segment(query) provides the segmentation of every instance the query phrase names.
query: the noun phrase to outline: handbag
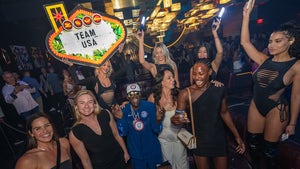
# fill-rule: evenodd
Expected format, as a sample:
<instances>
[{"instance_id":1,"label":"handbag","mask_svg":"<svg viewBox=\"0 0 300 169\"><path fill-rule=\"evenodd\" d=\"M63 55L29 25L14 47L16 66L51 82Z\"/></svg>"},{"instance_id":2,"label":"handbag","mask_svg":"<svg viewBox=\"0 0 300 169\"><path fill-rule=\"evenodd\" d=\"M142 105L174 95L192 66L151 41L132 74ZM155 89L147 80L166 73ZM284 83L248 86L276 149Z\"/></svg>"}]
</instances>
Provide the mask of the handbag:
<instances>
[{"instance_id":1,"label":"handbag","mask_svg":"<svg viewBox=\"0 0 300 169\"><path fill-rule=\"evenodd\" d=\"M196 141L195 133L194 128L193 111L192 105L191 94L189 88L187 88L188 93L189 97L190 110L191 116L192 132L193 133L191 133L184 128L180 128L177 134L178 139L189 149L196 149L197 146Z\"/></svg>"}]
</instances>

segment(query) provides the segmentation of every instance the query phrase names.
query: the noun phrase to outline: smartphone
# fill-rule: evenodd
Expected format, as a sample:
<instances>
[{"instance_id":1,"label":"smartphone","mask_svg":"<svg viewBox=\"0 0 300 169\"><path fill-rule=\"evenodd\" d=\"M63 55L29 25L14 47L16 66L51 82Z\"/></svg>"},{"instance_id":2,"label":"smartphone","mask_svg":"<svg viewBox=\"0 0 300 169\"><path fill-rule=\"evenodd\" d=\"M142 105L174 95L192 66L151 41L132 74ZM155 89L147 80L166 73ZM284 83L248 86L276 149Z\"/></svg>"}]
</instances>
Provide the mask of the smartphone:
<instances>
[{"instance_id":1,"label":"smartphone","mask_svg":"<svg viewBox=\"0 0 300 169\"><path fill-rule=\"evenodd\" d=\"M252 2L252 0L248 0L247 4L246 9L249 9L250 5Z\"/></svg>"},{"instance_id":2,"label":"smartphone","mask_svg":"<svg viewBox=\"0 0 300 169\"><path fill-rule=\"evenodd\" d=\"M178 115L181 122L182 120L183 122L184 116L185 111L183 110L175 110L175 115Z\"/></svg>"},{"instance_id":3,"label":"smartphone","mask_svg":"<svg viewBox=\"0 0 300 169\"><path fill-rule=\"evenodd\" d=\"M223 15L225 11L225 9L226 8L222 7L220 13L218 14L218 18L222 18Z\"/></svg>"},{"instance_id":4,"label":"smartphone","mask_svg":"<svg viewBox=\"0 0 300 169\"><path fill-rule=\"evenodd\" d=\"M280 140L283 141L287 140L289 137L290 136L286 133L283 133Z\"/></svg>"},{"instance_id":5,"label":"smartphone","mask_svg":"<svg viewBox=\"0 0 300 169\"><path fill-rule=\"evenodd\" d=\"M143 16L141 20L139 30L142 31L144 29L145 25L145 16Z\"/></svg>"},{"instance_id":6,"label":"smartphone","mask_svg":"<svg viewBox=\"0 0 300 169\"><path fill-rule=\"evenodd\" d=\"M183 110L175 110L175 114L182 114L186 111Z\"/></svg>"},{"instance_id":7,"label":"smartphone","mask_svg":"<svg viewBox=\"0 0 300 169\"><path fill-rule=\"evenodd\" d=\"M220 12L219 12L218 16L215 17L213 23L212 27L215 31L216 27L215 22L217 22L219 19L220 21L225 11L225 9L226 8L222 7Z\"/></svg>"}]
</instances>

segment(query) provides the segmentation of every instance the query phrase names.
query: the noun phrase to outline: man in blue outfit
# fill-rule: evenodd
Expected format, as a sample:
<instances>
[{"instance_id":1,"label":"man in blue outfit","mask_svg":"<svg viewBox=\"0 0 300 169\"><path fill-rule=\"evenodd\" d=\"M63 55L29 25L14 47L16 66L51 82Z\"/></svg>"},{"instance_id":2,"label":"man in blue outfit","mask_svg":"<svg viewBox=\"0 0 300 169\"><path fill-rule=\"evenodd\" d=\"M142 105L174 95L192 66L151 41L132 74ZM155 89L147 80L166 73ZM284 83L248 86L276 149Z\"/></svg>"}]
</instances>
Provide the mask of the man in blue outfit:
<instances>
[{"instance_id":1,"label":"man in blue outfit","mask_svg":"<svg viewBox=\"0 0 300 169\"><path fill-rule=\"evenodd\" d=\"M117 120L119 132L121 136L127 136L127 146L131 159L132 169L156 169L156 165L162 163L162 155L159 141L157 137L162 130L162 126L161 122L164 115L164 111L156 111L156 108L154 104L148 101L140 100L140 86L136 83L127 85L127 97L129 101L122 110L123 114L122 118Z\"/></svg>"}]
</instances>

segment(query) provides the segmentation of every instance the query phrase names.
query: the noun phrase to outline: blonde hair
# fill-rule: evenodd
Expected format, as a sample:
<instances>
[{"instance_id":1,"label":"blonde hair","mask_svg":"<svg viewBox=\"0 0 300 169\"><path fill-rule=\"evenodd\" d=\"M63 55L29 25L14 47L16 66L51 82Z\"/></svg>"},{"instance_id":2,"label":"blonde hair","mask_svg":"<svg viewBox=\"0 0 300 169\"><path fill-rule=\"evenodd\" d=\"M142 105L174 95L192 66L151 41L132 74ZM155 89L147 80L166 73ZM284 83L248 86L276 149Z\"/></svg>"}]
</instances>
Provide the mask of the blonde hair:
<instances>
[{"instance_id":1,"label":"blonde hair","mask_svg":"<svg viewBox=\"0 0 300 169\"><path fill-rule=\"evenodd\" d=\"M126 56L126 51L129 51L130 57L131 60L136 61L138 60L138 50L134 44L133 43L130 43L126 44L123 50L124 55Z\"/></svg>"},{"instance_id":2,"label":"blonde hair","mask_svg":"<svg viewBox=\"0 0 300 169\"><path fill-rule=\"evenodd\" d=\"M95 108L93 113L97 115L98 114L100 113L103 108L99 105L96 98L93 93L89 90L81 90L77 92L74 99L74 110L76 121L74 125L75 125L81 121L79 120L83 119L81 117L81 115L78 109L78 98L83 95L87 95L86 94L92 97L95 105Z\"/></svg>"},{"instance_id":3,"label":"blonde hair","mask_svg":"<svg viewBox=\"0 0 300 169\"><path fill-rule=\"evenodd\" d=\"M108 75L107 73L108 77L110 77L113 71L113 70L110 60L105 61L100 67L95 68L95 73L94 71L96 77L98 74L99 69L106 63L108 63L110 68L109 67Z\"/></svg>"},{"instance_id":4,"label":"blonde hair","mask_svg":"<svg viewBox=\"0 0 300 169\"><path fill-rule=\"evenodd\" d=\"M156 57L156 50L157 48L161 48L162 50L163 55L165 58L165 60L166 64L170 65L174 71L177 69L176 63L171 59L169 51L167 47L164 43L156 43L154 48L152 56L155 64L157 64L157 61L155 55Z\"/></svg>"}]
</instances>

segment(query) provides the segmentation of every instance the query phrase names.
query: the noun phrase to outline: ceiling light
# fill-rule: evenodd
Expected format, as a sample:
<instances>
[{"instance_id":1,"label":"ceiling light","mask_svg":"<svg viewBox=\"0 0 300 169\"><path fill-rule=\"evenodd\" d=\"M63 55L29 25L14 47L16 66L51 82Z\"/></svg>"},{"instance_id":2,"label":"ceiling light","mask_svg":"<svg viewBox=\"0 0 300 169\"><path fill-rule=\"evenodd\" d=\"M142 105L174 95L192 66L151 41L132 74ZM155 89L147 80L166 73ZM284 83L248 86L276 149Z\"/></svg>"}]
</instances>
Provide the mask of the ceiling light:
<instances>
[{"instance_id":1,"label":"ceiling light","mask_svg":"<svg viewBox=\"0 0 300 169\"><path fill-rule=\"evenodd\" d=\"M150 19L154 19L159 11L160 10L160 6L156 6L152 13L151 12Z\"/></svg>"},{"instance_id":2,"label":"ceiling light","mask_svg":"<svg viewBox=\"0 0 300 169\"><path fill-rule=\"evenodd\" d=\"M172 13L169 13L165 16L163 20L165 21L163 22L170 22L176 17L176 13L174 12L170 12Z\"/></svg>"},{"instance_id":3,"label":"ceiling light","mask_svg":"<svg viewBox=\"0 0 300 169\"><path fill-rule=\"evenodd\" d=\"M174 3L173 5L172 3L171 10L172 11L180 11L181 9L181 3Z\"/></svg>"},{"instance_id":4,"label":"ceiling light","mask_svg":"<svg viewBox=\"0 0 300 169\"><path fill-rule=\"evenodd\" d=\"M199 13L199 9L195 8L193 8L190 12L191 16L194 16L198 11Z\"/></svg>"},{"instance_id":5,"label":"ceiling light","mask_svg":"<svg viewBox=\"0 0 300 169\"><path fill-rule=\"evenodd\" d=\"M168 8L171 7L172 3L172 0L163 0L163 2L164 8Z\"/></svg>"},{"instance_id":6,"label":"ceiling light","mask_svg":"<svg viewBox=\"0 0 300 169\"><path fill-rule=\"evenodd\" d=\"M215 8L210 10L205 14L214 14L219 11L219 8Z\"/></svg>"},{"instance_id":7,"label":"ceiling light","mask_svg":"<svg viewBox=\"0 0 300 169\"><path fill-rule=\"evenodd\" d=\"M164 9L160 9L156 16L157 17L163 17L167 15L168 11L169 10Z\"/></svg>"},{"instance_id":8,"label":"ceiling light","mask_svg":"<svg viewBox=\"0 0 300 169\"><path fill-rule=\"evenodd\" d=\"M194 23L197 19L197 17L191 17L187 19L184 23L185 24L189 24Z\"/></svg>"},{"instance_id":9,"label":"ceiling light","mask_svg":"<svg viewBox=\"0 0 300 169\"><path fill-rule=\"evenodd\" d=\"M209 10L214 8L214 6L211 2L211 4L207 4L201 5L199 9L202 11L205 10Z\"/></svg>"},{"instance_id":10,"label":"ceiling light","mask_svg":"<svg viewBox=\"0 0 300 169\"><path fill-rule=\"evenodd\" d=\"M205 19L212 17L214 15L212 14L208 14L204 15L200 18Z\"/></svg>"},{"instance_id":11,"label":"ceiling light","mask_svg":"<svg viewBox=\"0 0 300 169\"><path fill-rule=\"evenodd\" d=\"M225 4L231 1L232 0L220 0L219 3L220 4Z\"/></svg>"},{"instance_id":12,"label":"ceiling light","mask_svg":"<svg viewBox=\"0 0 300 169\"><path fill-rule=\"evenodd\" d=\"M201 23L198 22L196 22L191 24L190 23L189 28L197 26Z\"/></svg>"}]
</instances>

